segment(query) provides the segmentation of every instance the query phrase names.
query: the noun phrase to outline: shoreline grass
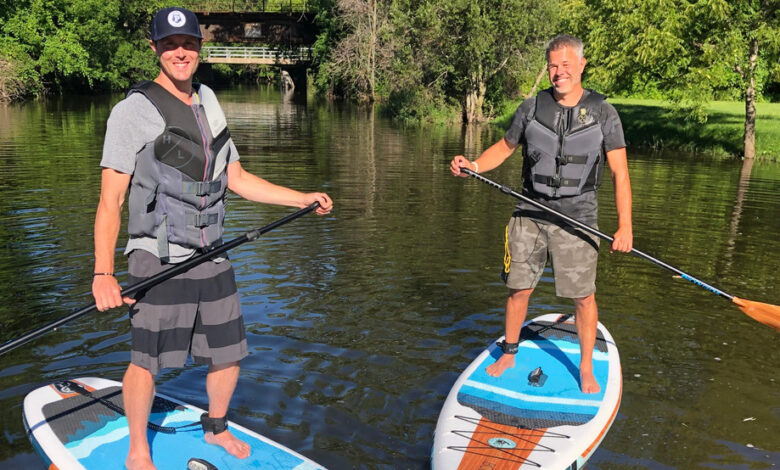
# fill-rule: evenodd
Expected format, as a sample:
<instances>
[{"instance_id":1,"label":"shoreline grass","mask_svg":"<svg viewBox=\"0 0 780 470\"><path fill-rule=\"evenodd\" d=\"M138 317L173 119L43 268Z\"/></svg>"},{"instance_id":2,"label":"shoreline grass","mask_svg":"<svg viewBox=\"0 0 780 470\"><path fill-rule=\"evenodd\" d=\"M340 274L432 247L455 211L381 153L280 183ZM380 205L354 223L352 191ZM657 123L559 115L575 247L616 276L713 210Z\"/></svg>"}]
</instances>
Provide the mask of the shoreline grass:
<instances>
[{"instance_id":1,"label":"shoreline grass","mask_svg":"<svg viewBox=\"0 0 780 470\"><path fill-rule=\"evenodd\" d=\"M612 98L608 100L619 112L629 148L654 151L666 151L675 150L694 155L702 155L718 158L740 158L743 150L744 120L745 111L743 102L732 102L714 101L707 104L708 119L706 123L700 123L686 119L676 112L672 104L664 101L626 98ZM780 103L757 103L756 141L756 160L780 162ZM515 101L507 106L502 114L492 122L505 129L509 127L514 111L521 101Z\"/></svg>"}]
</instances>

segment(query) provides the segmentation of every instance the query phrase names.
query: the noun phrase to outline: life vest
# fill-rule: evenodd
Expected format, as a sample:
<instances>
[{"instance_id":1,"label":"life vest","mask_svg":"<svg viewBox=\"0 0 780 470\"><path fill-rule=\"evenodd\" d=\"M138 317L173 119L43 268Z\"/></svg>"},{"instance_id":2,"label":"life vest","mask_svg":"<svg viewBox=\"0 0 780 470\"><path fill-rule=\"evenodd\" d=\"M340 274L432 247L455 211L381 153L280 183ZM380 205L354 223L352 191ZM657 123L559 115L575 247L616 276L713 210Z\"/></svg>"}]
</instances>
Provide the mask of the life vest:
<instances>
[{"instance_id":1,"label":"life vest","mask_svg":"<svg viewBox=\"0 0 780 470\"><path fill-rule=\"evenodd\" d=\"M525 187L533 192L552 198L574 196L597 189L600 183L604 165L603 144L604 137L600 125L600 115L601 103L606 99L604 95L591 91L578 105L568 110L557 105L551 89L541 91L537 96L534 116L525 129L524 164ZM562 121L568 118L568 126Z\"/></svg>"},{"instance_id":2,"label":"life vest","mask_svg":"<svg viewBox=\"0 0 780 470\"><path fill-rule=\"evenodd\" d=\"M197 93L192 97L199 100L197 112L153 81L136 84L127 94L141 93L155 105L165 121L165 130L154 140L149 142L138 152L128 200L129 218L128 229L131 237L149 237L157 239L159 258L168 258L168 243L199 249L221 244L225 211L225 198L227 186L227 162L230 136L224 114L212 90L205 86L194 84Z\"/></svg>"}]
</instances>

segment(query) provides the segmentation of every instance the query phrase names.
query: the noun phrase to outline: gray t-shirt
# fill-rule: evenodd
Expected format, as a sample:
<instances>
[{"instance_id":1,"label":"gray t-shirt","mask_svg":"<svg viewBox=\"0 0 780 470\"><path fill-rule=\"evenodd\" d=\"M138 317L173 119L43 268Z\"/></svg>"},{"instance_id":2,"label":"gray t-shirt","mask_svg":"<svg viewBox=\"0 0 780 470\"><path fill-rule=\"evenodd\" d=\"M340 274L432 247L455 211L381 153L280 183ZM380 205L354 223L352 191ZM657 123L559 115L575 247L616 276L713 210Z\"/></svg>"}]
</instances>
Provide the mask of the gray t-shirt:
<instances>
[{"instance_id":1,"label":"gray t-shirt","mask_svg":"<svg viewBox=\"0 0 780 470\"><path fill-rule=\"evenodd\" d=\"M164 131L165 125L164 119L153 103L140 93L132 93L114 106L108 119L101 162L101 167L113 169L119 172L132 175L135 170L137 154L147 145L151 145L158 136ZM156 239L148 237L134 237L129 239L124 254L128 254L135 249L143 249L159 257ZM176 263L190 258L196 250L175 244L169 243L169 262ZM239 154L231 138L228 143L229 147L228 164L239 160Z\"/></svg>"},{"instance_id":2,"label":"gray t-shirt","mask_svg":"<svg viewBox=\"0 0 780 470\"><path fill-rule=\"evenodd\" d=\"M524 181L523 193L535 200L584 223L593 226L597 224L598 205L596 191L589 191L576 196L557 198L548 198L528 190ZM599 120L604 138L603 143L604 154L612 150L626 147L622 124L615 108L606 101L602 101ZM524 133L527 125L532 120L536 105L536 96L523 101L516 111L511 124L504 136L505 140L513 145L525 145ZM521 201L516 205L516 211L522 215L542 220L550 220L548 213ZM575 107L567 107L556 103L564 113L570 112ZM586 98L591 91L586 90L579 102ZM570 122L567 118L562 122Z\"/></svg>"}]
</instances>

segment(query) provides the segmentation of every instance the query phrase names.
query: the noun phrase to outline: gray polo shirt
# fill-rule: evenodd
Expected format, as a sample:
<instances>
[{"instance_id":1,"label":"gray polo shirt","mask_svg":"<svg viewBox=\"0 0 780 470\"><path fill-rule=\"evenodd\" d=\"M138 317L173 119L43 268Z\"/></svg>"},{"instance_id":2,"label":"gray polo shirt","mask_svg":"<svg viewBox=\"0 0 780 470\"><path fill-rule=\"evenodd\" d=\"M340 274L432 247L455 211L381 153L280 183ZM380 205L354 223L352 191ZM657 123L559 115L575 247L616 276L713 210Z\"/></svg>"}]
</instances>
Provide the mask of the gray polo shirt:
<instances>
[{"instance_id":1,"label":"gray polo shirt","mask_svg":"<svg viewBox=\"0 0 780 470\"><path fill-rule=\"evenodd\" d=\"M137 154L147 145L153 145L154 140L164 131L165 125L164 119L153 103L140 93L132 93L114 106L108 119L101 162L101 167L115 170L119 172L132 175L135 170ZM124 254L128 254L135 249L142 249L159 257L156 239L148 237L134 237L129 239ZM183 261L193 256L196 250L175 244L169 243L169 262L175 263ZM239 154L231 138L228 143L229 147L228 164L239 160Z\"/></svg>"}]
</instances>

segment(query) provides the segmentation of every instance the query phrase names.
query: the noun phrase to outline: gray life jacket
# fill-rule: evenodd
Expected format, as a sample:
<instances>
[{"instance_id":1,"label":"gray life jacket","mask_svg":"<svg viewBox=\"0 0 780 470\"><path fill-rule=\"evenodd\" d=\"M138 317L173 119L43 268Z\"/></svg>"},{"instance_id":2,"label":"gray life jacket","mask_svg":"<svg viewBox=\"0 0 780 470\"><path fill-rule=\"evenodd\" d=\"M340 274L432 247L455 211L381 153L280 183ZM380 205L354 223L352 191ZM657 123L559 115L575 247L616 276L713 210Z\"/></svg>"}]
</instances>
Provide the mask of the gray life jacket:
<instances>
[{"instance_id":1,"label":"gray life jacket","mask_svg":"<svg viewBox=\"0 0 780 470\"><path fill-rule=\"evenodd\" d=\"M128 229L131 237L149 237L157 239L159 258L169 258L168 242L189 248L200 249L221 244L225 211L225 200L227 185L227 162L230 136L224 114L212 90L203 85L194 84L197 93L192 99L200 99L196 111L154 82L146 81L136 85L127 93L141 93L155 105L165 121L165 130L153 141L149 142L138 152L128 200L129 218Z\"/></svg>"},{"instance_id":2,"label":"gray life jacket","mask_svg":"<svg viewBox=\"0 0 780 470\"><path fill-rule=\"evenodd\" d=\"M597 189L600 183L604 165L603 144L604 137L600 125L600 109L605 96L592 91L575 107L567 109L557 105L551 89L541 91L537 96L534 116L525 129L524 164L524 183L527 190L552 198L574 196Z\"/></svg>"}]
</instances>

